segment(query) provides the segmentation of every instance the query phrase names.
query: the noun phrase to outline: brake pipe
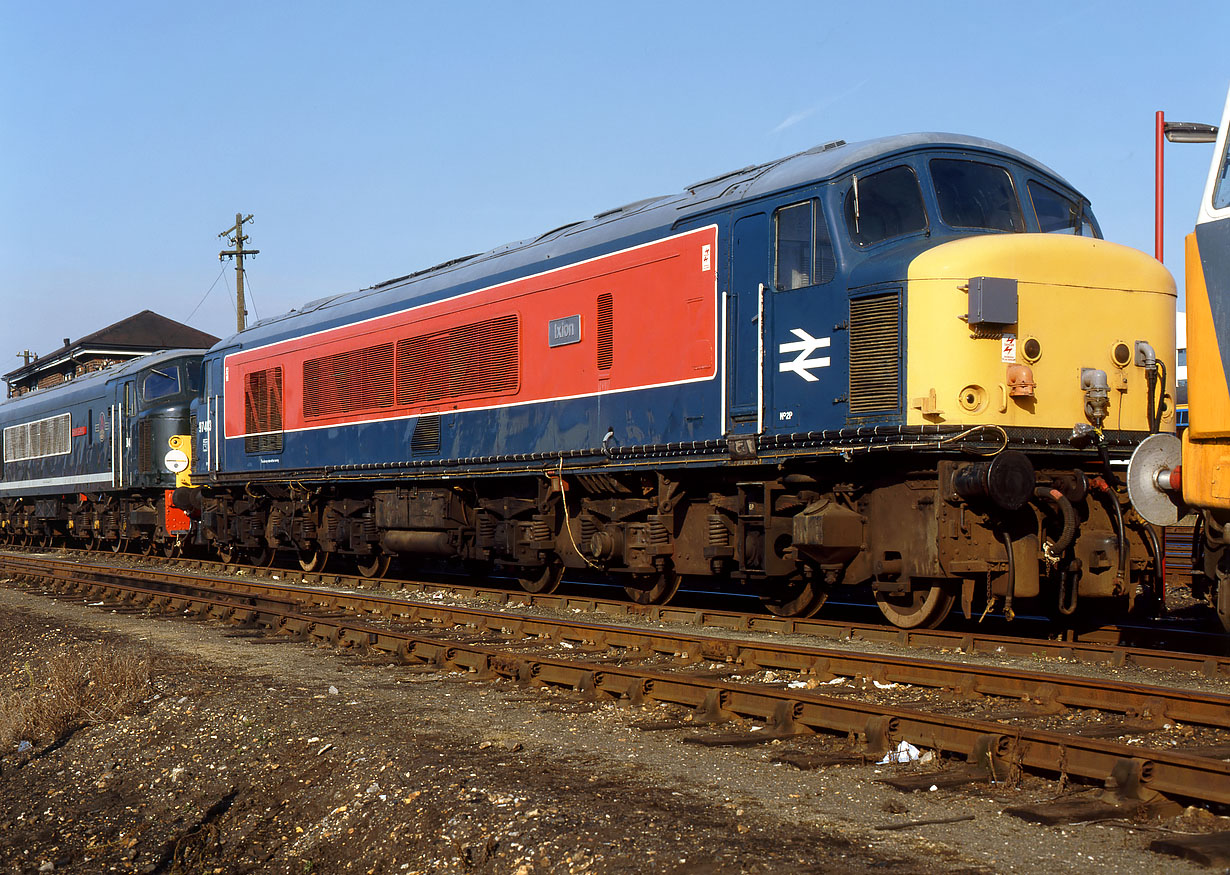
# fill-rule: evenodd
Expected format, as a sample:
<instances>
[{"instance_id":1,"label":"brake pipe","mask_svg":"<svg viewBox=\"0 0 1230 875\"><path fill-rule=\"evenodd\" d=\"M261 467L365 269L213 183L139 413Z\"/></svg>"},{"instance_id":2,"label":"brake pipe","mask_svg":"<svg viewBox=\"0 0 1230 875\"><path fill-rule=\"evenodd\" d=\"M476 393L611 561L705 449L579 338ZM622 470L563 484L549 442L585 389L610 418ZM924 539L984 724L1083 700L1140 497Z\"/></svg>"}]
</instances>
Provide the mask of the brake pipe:
<instances>
[{"instance_id":1,"label":"brake pipe","mask_svg":"<svg viewBox=\"0 0 1230 875\"><path fill-rule=\"evenodd\" d=\"M1114 511L1119 559L1118 582L1126 586L1127 575L1127 542L1122 513L1117 495L1112 487L1102 477L1093 477L1088 480L1091 489L1109 498L1109 502Z\"/></svg>"},{"instance_id":2,"label":"brake pipe","mask_svg":"<svg viewBox=\"0 0 1230 875\"><path fill-rule=\"evenodd\" d=\"M1077 529L1077 523L1075 511L1070 501L1059 490L1052 487L1039 486L1035 490L1034 494L1037 499L1052 502L1059 509L1063 522L1063 528L1059 538L1054 541L1051 548L1056 558L1070 547L1075 537Z\"/></svg>"}]
</instances>

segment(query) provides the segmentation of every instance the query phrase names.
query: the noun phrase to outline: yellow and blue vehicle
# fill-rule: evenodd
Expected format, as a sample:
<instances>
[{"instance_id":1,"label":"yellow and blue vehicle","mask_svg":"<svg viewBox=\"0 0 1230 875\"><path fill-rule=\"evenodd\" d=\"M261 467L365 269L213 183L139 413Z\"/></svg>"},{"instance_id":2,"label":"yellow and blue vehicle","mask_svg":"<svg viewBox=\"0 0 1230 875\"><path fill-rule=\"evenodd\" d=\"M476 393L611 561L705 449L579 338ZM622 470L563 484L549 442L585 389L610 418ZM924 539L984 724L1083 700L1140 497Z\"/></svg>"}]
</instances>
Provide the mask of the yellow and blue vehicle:
<instances>
[{"instance_id":1,"label":"yellow and blue vehicle","mask_svg":"<svg viewBox=\"0 0 1230 875\"><path fill-rule=\"evenodd\" d=\"M824 146L698 182L677 194L640 201L528 239L306 306L224 340L204 356L205 392L197 403L191 502L206 545L266 561L279 550L313 570L336 554L379 576L393 555L438 557L503 571L534 592L554 588L565 571L613 578L638 602L664 602L683 586L741 588L781 615L810 615L836 590L868 589L888 619L904 627L939 623L958 600L967 616L999 604L1009 616L1026 601L1052 613L1132 598L1154 585L1160 558L1149 528L1127 518L1108 466L1152 432L1173 430L1174 286L1170 275L1148 255L1103 240L1087 200L1058 174L1015 150L968 136L927 133Z\"/></svg>"}]
</instances>

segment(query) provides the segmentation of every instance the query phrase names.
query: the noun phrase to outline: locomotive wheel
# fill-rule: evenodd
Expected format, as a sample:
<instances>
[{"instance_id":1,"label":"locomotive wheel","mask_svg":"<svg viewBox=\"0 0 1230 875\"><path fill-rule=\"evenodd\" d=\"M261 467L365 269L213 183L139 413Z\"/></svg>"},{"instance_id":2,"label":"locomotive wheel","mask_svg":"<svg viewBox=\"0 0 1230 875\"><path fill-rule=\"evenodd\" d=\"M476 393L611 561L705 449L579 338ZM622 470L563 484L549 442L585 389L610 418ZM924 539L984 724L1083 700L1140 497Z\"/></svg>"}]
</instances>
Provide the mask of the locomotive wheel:
<instances>
[{"instance_id":1,"label":"locomotive wheel","mask_svg":"<svg viewBox=\"0 0 1230 875\"><path fill-rule=\"evenodd\" d=\"M525 591L535 594L549 594L554 592L559 586L562 580L564 569L563 564L557 558L553 558L544 565L523 567L518 570L518 583Z\"/></svg>"},{"instance_id":2,"label":"locomotive wheel","mask_svg":"<svg viewBox=\"0 0 1230 875\"><path fill-rule=\"evenodd\" d=\"M120 553L125 552L127 544L126 539L121 538L117 538L108 542L108 547L112 553Z\"/></svg>"},{"instance_id":3,"label":"locomotive wheel","mask_svg":"<svg viewBox=\"0 0 1230 875\"><path fill-rule=\"evenodd\" d=\"M50 533L44 533L39 540L39 545L43 550L51 549L54 545L54 536Z\"/></svg>"},{"instance_id":4,"label":"locomotive wheel","mask_svg":"<svg viewBox=\"0 0 1230 875\"><path fill-rule=\"evenodd\" d=\"M771 593L762 594L761 599L762 604L767 611L776 616L806 618L813 616L818 612L827 599L830 590L824 585L809 575L769 584L775 588Z\"/></svg>"},{"instance_id":5,"label":"locomotive wheel","mask_svg":"<svg viewBox=\"0 0 1230 875\"><path fill-rule=\"evenodd\" d=\"M356 566L361 576L367 579L382 579L387 573L393 558L391 554L374 554L366 557L356 557Z\"/></svg>"},{"instance_id":6,"label":"locomotive wheel","mask_svg":"<svg viewBox=\"0 0 1230 875\"><path fill-rule=\"evenodd\" d=\"M167 558L179 558L182 554L182 540L178 538L164 540L161 545L161 551L163 556Z\"/></svg>"},{"instance_id":7,"label":"locomotive wheel","mask_svg":"<svg viewBox=\"0 0 1230 875\"><path fill-rule=\"evenodd\" d=\"M673 598L678 591L681 581L683 577L671 569L660 574L654 575L635 575L634 579L637 584L644 582L643 586L631 584L624 587L630 599L637 604L648 605L665 605Z\"/></svg>"},{"instance_id":8,"label":"locomotive wheel","mask_svg":"<svg viewBox=\"0 0 1230 875\"><path fill-rule=\"evenodd\" d=\"M246 557L251 565L258 567L268 567L272 565L276 556L276 550L267 546L262 546L257 548L253 548L246 551Z\"/></svg>"},{"instance_id":9,"label":"locomotive wheel","mask_svg":"<svg viewBox=\"0 0 1230 875\"><path fill-rule=\"evenodd\" d=\"M313 551L303 550L298 550L298 563L302 571L308 573L322 572L329 558L329 553L324 550L318 549Z\"/></svg>"},{"instance_id":10,"label":"locomotive wheel","mask_svg":"<svg viewBox=\"0 0 1230 875\"><path fill-rule=\"evenodd\" d=\"M99 551L101 544L101 539L97 536L92 536L84 539L82 547L86 550L92 552Z\"/></svg>"},{"instance_id":11,"label":"locomotive wheel","mask_svg":"<svg viewBox=\"0 0 1230 875\"><path fill-rule=\"evenodd\" d=\"M147 556L152 555L155 551L157 544L152 538L141 539L139 545L139 549L142 555Z\"/></svg>"},{"instance_id":12,"label":"locomotive wheel","mask_svg":"<svg viewBox=\"0 0 1230 875\"><path fill-rule=\"evenodd\" d=\"M888 620L898 627L907 629L922 628L935 628L946 618L956 600L956 594L952 589L941 584L934 584L929 587L917 589L905 594L892 594L876 593L875 596L878 607Z\"/></svg>"}]
</instances>

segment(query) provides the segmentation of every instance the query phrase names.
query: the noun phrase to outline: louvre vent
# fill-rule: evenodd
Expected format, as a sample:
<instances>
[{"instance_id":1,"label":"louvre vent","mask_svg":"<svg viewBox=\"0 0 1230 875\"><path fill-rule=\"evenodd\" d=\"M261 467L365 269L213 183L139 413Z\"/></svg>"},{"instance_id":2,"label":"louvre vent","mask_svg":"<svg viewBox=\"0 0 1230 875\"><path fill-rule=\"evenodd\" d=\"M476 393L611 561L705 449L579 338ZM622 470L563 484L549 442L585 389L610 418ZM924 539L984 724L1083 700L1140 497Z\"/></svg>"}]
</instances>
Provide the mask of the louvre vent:
<instances>
[{"instance_id":1,"label":"louvre vent","mask_svg":"<svg viewBox=\"0 0 1230 875\"><path fill-rule=\"evenodd\" d=\"M152 424L147 418L138 422L138 472L149 472L153 470L153 447Z\"/></svg>"},{"instance_id":2,"label":"louvre vent","mask_svg":"<svg viewBox=\"0 0 1230 875\"><path fill-rule=\"evenodd\" d=\"M602 293L597 300L597 367L601 370L611 369L613 356L613 299L611 293Z\"/></svg>"},{"instance_id":3,"label":"louvre vent","mask_svg":"<svg viewBox=\"0 0 1230 875\"><path fill-rule=\"evenodd\" d=\"M282 395L283 379L281 366L265 370L248 373L245 377L245 451L250 453L279 452L283 449L282 418Z\"/></svg>"},{"instance_id":4,"label":"louvre vent","mask_svg":"<svg viewBox=\"0 0 1230 875\"><path fill-rule=\"evenodd\" d=\"M9 427L4 430L4 461L11 462L40 458L69 453L71 449L71 414L66 413L33 422Z\"/></svg>"},{"instance_id":5,"label":"louvre vent","mask_svg":"<svg viewBox=\"0 0 1230 875\"><path fill-rule=\"evenodd\" d=\"M397 404L420 404L458 400L472 397L515 393L519 386L519 320L516 314L398 341L396 349Z\"/></svg>"},{"instance_id":6,"label":"louvre vent","mask_svg":"<svg viewBox=\"0 0 1230 875\"><path fill-rule=\"evenodd\" d=\"M850 386L849 409L851 414L861 414L899 411L900 298L898 291L850 301Z\"/></svg>"},{"instance_id":7,"label":"louvre vent","mask_svg":"<svg viewBox=\"0 0 1230 875\"><path fill-rule=\"evenodd\" d=\"M434 454L440 451L440 421L438 415L419 416L416 423L411 442L411 450L413 454Z\"/></svg>"},{"instance_id":8,"label":"louvre vent","mask_svg":"<svg viewBox=\"0 0 1230 875\"><path fill-rule=\"evenodd\" d=\"M394 402L394 346L392 342L357 350L343 352L307 361L303 364L303 415L308 418L390 407Z\"/></svg>"}]
</instances>

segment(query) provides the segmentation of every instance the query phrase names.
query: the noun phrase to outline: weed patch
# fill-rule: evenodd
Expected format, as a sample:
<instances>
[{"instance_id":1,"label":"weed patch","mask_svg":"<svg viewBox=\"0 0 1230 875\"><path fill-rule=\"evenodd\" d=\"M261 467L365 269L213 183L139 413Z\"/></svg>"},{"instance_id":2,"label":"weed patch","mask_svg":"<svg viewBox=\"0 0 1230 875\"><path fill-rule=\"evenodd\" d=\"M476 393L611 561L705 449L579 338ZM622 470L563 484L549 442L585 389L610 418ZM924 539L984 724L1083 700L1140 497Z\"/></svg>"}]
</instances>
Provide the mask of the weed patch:
<instances>
[{"instance_id":1,"label":"weed patch","mask_svg":"<svg viewBox=\"0 0 1230 875\"><path fill-rule=\"evenodd\" d=\"M13 676L12 688L0 692L0 753L9 751L22 740L37 742L52 742L86 725L108 722L128 712L152 692L149 658L133 649L104 645L57 655L46 663L35 665L27 664Z\"/></svg>"}]
</instances>

